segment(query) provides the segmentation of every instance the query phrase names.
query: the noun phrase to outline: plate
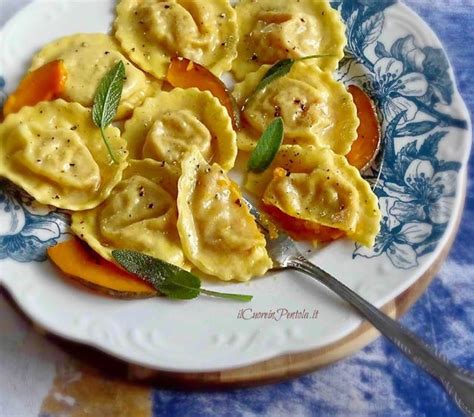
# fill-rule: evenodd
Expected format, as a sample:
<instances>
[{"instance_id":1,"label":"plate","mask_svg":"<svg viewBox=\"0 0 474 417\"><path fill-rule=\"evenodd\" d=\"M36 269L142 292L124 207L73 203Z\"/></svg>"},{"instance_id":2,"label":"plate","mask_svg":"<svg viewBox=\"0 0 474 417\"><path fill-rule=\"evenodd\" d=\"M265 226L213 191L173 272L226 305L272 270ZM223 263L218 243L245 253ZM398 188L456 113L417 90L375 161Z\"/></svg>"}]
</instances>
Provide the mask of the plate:
<instances>
[{"instance_id":1,"label":"plate","mask_svg":"<svg viewBox=\"0 0 474 417\"><path fill-rule=\"evenodd\" d=\"M63 212L39 205L12 184L0 181L0 283L8 290L24 312L40 326L57 335L93 346L129 362L160 370L179 372L210 372L240 367L288 353L309 351L337 342L355 330L362 320L335 295L313 281L293 272L273 273L245 284L205 283L210 289L254 294L254 301L245 304L204 297L186 302L158 299L127 301L106 298L83 290L63 280L45 257L46 248L69 236L68 218ZM347 84L359 84L374 98L383 121L384 149L381 177L376 189L383 214L382 227L374 248L366 249L347 241L336 242L308 255L312 261L334 275L378 307L393 299L419 279L439 257L462 207L463 182L471 143L471 129L468 112L456 89L453 74L439 40L421 19L404 5L390 0L371 2L361 1L334 2L347 24L348 46L337 76ZM32 55L44 44L58 37L78 32L110 31L114 15L114 2L110 0L38 0L23 9L0 32L0 93L2 100L15 87L27 68Z\"/></svg>"}]
</instances>

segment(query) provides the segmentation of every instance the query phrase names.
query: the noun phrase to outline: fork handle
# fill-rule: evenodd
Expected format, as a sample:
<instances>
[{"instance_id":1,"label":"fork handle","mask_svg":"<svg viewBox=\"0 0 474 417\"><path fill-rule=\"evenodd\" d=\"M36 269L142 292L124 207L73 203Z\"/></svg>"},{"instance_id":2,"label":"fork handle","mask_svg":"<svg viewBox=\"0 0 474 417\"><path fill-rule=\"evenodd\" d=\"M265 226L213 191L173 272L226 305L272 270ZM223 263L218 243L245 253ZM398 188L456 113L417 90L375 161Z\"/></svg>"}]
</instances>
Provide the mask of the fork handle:
<instances>
[{"instance_id":1,"label":"fork handle","mask_svg":"<svg viewBox=\"0 0 474 417\"><path fill-rule=\"evenodd\" d=\"M376 328L391 341L410 359L441 382L445 389L454 399L456 403L463 412L470 416L474 416L474 376L471 372L455 367L439 354L427 347L422 341L396 321L392 319L331 275L301 256L293 258L287 262L287 266L311 276L336 293L353 307Z\"/></svg>"}]
</instances>

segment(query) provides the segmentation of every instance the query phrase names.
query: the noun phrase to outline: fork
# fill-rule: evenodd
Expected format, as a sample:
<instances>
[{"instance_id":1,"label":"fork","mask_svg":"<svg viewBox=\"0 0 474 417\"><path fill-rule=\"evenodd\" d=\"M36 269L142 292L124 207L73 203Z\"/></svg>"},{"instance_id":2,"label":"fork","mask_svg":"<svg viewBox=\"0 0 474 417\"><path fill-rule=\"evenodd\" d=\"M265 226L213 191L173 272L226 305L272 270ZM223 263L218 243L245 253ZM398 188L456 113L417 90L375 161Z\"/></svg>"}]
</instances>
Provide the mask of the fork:
<instances>
[{"instance_id":1,"label":"fork","mask_svg":"<svg viewBox=\"0 0 474 417\"><path fill-rule=\"evenodd\" d=\"M366 319L407 356L411 360L437 379L453 398L460 409L468 416L474 416L474 374L470 371L459 368L450 363L443 357L428 346L407 329L367 301L337 279L311 262L301 254L294 241L288 235L279 232L276 237L272 227L272 234L268 229L268 222L251 202L244 198L244 200L265 236L267 241L267 249L277 270L295 270L303 273L315 279L337 294L355 309L360 315Z\"/></svg>"}]
</instances>

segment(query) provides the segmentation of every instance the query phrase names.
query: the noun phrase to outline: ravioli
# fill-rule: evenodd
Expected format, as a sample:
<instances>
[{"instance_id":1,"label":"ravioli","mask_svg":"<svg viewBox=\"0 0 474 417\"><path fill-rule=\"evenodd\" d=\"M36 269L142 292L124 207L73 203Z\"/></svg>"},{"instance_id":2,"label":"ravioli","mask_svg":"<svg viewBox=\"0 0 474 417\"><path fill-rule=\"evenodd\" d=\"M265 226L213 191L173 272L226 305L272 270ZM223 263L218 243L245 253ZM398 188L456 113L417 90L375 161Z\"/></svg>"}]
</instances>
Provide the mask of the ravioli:
<instances>
[{"instance_id":1,"label":"ravioli","mask_svg":"<svg viewBox=\"0 0 474 417\"><path fill-rule=\"evenodd\" d=\"M54 60L63 60L67 71L67 76L64 93L62 98L68 101L77 102L86 107L92 107L94 97L101 80L110 69L120 60L125 64L126 72L126 78L122 94L122 99L117 112L117 120L130 116L134 108L142 103L145 98L160 88L158 82L151 82L144 73L133 65L123 54L117 41L111 36L98 33L92 34L78 34L61 38L47 45L38 53L34 56L30 70L34 70Z\"/></svg>"},{"instance_id":2,"label":"ravioli","mask_svg":"<svg viewBox=\"0 0 474 417\"><path fill-rule=\"evenodd\" d=\"M164 79L170 62L170 58L177 55L184 57L205 66L218 76L231 69L232 62L236 56L237 32L237 21L235 12L227 0L171 0L167 1L159 0L120 0L117 9L117 18L115 22L115 35L128 55L139 67L160 79Z\"/></svg>"},{"instance_id":3,"label":"ravioli","mask_svg":"<svg viewBox=\"0 0 474 417\"><path fill-rule=\"evenodd\" d=\"M297 62L288 74L273 81L264 88L253 95L255 89L270 67L264 66L254 73L249 74L244 81L235 86L234 95L240 107L245 106L242 114L243 128L238 134L238 145L241 150L248 151L253 149L262 133L274 118L280 115L283 119L285 128L284 144L315 145L322 147L328 147L338 154L345 154L349 152L353 142L357 137L357 129L359 125L356 108L351 95L345 88L343 84L333 79L331 75L308 63Z\"/></svg>"},{"instance_id":4,"label":"ravioli","mask_svg":"<svg viewBox=\"0 0 474 417\"><path fill-rule=\"evenodd\" d=\"M42 102L33 107L24 107L17 113L9 115L0 126L0 174L24 189L40 203L71 210L80 210L94 208L107 198L116 184L121 181L122 173L127 165L126 142L120 137L120 130L114 127L108 127L105 132L118 160L117 164L112 163L99 129L92 122L91 111L77 103L69 103L61 99L51 102Z\"/></svg>"},{"instance_id":5,"label":"ravioli","mask_svg":"<svg viewBox=\"0 0 474 417\"><path fill-rule=\"evenodd\" d=\"M125 170L122 181L116 186L112 195L98 207L91 210L74 213L72 217L72 229L79 237L87 242L95 251L108 260L113 260L111 253L115 249L121 249L134 250L163 260L183 268L189 269L189 265L186 261L182 250L177 229L177 184L179 173L176 167L148 159L139 161L130 160L130 166Z\"/></svg>"},{"instance_id":6,"label":"ravioli","mask_svg":"<svg viewBox=\"0 0 474 417\"><path fill-rule=\"evenodd\" d=\"M328 0L241 0L236 8L239 29L238 58L234 61L232 70L238 80L242 79L249 73L257 70L263 64L274 64L283 59L290 58L294 59L314 55L332 55L328 57L321 58L316 61L320 68L330 72L337 69L338 63L344 56L344 48L346 44L345 27L337 11L331 8Z\"/></svg>"},{"instance_id":7,"label":"ravioli","mask_svg":"<svg viewBox=\"0 0 474 417\"><path fill-rule=\"evenodd\" d=\"M284 145L274 161L271 167L261 174L249 173L246 182L246 187L249 191L262 198L265 203L275 206L288 215L344 231L352 239L366 246L373 246L375 238L379 231L381 216L377 198L366 181L361 177L359 171L348 163L345 157L336 154L327 148L310 147L306 148L296 145Z\"/></svg>"},{"instance_id":8,"label":"ravioli","mask_svg":"<svg viewBox=\"0 0 474 417\"><path fill-rule=\"evenodd\" d=\"M246 281L253 277L262 275L273 265L269 257L265 248L266 242L264 237L259 230L245 203L241 199L241 194L236 184L231 182L219 165L215 164L211 166L207 164L198 150L195 149L186 155L182 163L182 174L179 180L178 203L179 216L178 221L178 230L186 257L201 271L225 281L233 280Z\"/></svg>"},{"instance_id":9,"label":"ravioli","mask_svg":"<svg viewBox=\"0 0 474 417\"><path fill-rule=\"evenodd\" d=\"M202 92L195 88L189 89L178 89L167 92L160 92L156 97L147 99L143 105L135 110L133 117L125 123L124 138L127 140L131 158L136 159L149 158L170 163L176 163L181 161L182 156L194 146L198 148L208 162L215 162L219 164L227 171L233 168L238 151L235 132L232 127L232 122L226 109L220 103L218 99L214 97L208 92Z\"/></svg>"}]
</instances>

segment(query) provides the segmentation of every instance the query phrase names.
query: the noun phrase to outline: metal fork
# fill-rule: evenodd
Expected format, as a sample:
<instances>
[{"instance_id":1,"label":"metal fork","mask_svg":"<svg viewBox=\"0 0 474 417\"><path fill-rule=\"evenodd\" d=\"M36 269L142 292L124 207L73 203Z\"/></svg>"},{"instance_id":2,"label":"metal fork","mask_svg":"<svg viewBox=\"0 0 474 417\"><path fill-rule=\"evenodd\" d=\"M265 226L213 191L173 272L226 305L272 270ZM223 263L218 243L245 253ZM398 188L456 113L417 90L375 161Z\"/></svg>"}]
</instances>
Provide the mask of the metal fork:
<instances>
[{"instance_id":1,"label":"metal fork","mask_svg":"<svg viewBox=\"0 0 474 417\"><path fill-rule=\"evenodd\" d=\"M268 222L250 201L244 199L250 210L266 237L267 243L267 249L274 263L276 270L289 269L301 272L315 279L336 293L356 310L386 337L392 342L411 360L437 379L451 396L462 411L470 416L474 416L474 374L470 371L463 370L450 363L396 321L392 319L331 275L318 267L305 258L298 249L294 241L287 234L280 233L276 236L268 231Z\"/></svg>"}]
</instances>

